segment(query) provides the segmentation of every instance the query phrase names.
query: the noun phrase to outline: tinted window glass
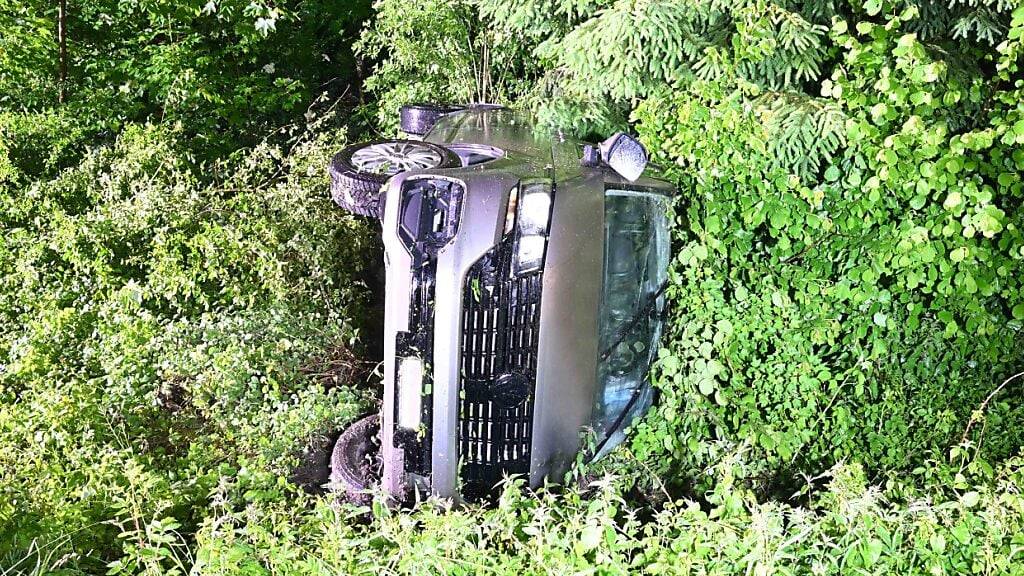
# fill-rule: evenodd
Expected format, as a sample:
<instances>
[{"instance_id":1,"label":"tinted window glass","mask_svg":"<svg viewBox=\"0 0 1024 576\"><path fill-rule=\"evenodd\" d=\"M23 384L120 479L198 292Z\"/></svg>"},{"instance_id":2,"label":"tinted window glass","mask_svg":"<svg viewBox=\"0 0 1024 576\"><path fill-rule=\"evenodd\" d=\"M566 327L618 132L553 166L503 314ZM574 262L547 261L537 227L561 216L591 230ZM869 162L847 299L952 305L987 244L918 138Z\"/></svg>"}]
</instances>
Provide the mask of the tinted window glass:
<instances>
[{"instance_id":1,"label":"tinted window glass","mask_svg":"<svg viewBox=\"0 0 1024 576\"><path fill-rule=\"evenodd\" d=\"M598 457L622 440L624 429L634 417L645 411L651 404L653 393L647 376L661 332L663 299L658 293L666 279L670 250L668 228L668 198L659 193L630 190L607 190L605 201L604 270L600 324L600 350L597 393L595 401L594 424L601 447Z\"/></svg>"}]
</instances>

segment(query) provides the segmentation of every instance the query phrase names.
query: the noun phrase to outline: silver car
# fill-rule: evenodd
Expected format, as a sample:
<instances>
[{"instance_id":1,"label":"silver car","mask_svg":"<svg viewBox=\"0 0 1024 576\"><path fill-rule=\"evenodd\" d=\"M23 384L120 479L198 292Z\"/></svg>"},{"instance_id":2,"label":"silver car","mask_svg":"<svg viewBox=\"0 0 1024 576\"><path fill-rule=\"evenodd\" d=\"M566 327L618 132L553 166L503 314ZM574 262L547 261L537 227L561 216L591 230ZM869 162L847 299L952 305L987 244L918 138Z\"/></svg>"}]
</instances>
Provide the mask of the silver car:
<instances>
[{"instance_id":1,"label":"silver car","mask_svg":"<svg viewBox=\"0 0 1024 576\"><path fill-rule=\"evenodd\" d=\"M535 128L529 117L498 106L443 107L424 105L403 108L401 125L411 139L361 143L337 153L330 166L333 198L344 208L381 219L386 271L383 412L356 423L339 438L332 460L333 486L357 499L376 481L397 501L418 494L474 501L489 496L506 475L523 475L532 487L560 480L581 449L581 435L592 430L597 440L587 457L598 458L623 439L625 427L652 404L654 394L647 377L661 332L669 248L669 202L675 188L666 181L645 174L646 153L637 141L620 133L596 147ZM379 428L379 456L372 439Z\"/></svg>"}]
</instances>

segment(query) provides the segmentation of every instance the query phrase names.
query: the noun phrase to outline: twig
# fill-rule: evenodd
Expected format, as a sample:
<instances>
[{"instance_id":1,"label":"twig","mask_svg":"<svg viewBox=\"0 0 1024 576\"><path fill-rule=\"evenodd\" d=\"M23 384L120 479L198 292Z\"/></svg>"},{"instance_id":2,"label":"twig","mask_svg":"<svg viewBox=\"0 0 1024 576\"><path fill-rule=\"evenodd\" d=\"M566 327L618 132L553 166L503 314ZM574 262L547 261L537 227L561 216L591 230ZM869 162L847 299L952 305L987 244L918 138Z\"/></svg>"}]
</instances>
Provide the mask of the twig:
<instances>
[{"instance_id":1,"label":"twig","mask_svg":"<svg viewBox=\"0 0 1024 576\"><path fill-rule=\"evenodd\" d=\"M972 414L961 438L960 443L962 445L966 442L970 431L973 425L976 421L984 416L984 412L992 398L1004 388L1008 384L1012 381L1024 375L1024 371L1015 374L1003 381L1000 385L990 392L978 408Z\"/></svg>"}]
</instances>

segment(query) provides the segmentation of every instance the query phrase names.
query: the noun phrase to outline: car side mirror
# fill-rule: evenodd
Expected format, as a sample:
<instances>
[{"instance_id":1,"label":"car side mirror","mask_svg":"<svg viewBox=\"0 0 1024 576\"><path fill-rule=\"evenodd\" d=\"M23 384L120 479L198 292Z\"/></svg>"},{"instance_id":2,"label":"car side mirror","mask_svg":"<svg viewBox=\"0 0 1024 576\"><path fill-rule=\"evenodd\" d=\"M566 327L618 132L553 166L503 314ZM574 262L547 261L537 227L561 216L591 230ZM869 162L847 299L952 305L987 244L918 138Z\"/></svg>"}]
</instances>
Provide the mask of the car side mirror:
<instances>
[{"instance_id":1,"label":"car side mirror","mask_svg":"<svg viewBox=\"0 0 1024 576\"><path fill-rule=\"evenodd\" d=\"M599 146L602 160L617 173L624 178L632 182L639 178L647 166L649 159L647 151L641 143L634 138L624 133L619 132L604 140Z\"/></svg>"}]
</instances>

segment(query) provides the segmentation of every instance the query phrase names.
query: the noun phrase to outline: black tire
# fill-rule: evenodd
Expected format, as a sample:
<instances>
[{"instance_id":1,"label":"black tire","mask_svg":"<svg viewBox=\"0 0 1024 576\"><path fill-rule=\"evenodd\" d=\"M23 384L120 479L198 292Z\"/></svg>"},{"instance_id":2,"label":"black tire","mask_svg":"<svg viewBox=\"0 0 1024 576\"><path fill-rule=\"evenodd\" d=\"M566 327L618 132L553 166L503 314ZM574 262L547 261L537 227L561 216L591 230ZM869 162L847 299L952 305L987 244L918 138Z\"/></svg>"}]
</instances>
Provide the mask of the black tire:
<instances>
[{"instance_id":1,"label":"black tire","mask_svg":"<svg viewBox=\"0 0 1024 576\"><path fill-rule=\"evenodd\" d=\"M464 108L450 105L417 103L404 106L400 108L400 126L402 131L408 134L420 136L427 134L441 117Z\"/></svg>"},{"instance_id":2,"label":"black tire","mask_svg":"<svg viewBox=\"0 0 1024 576\"><path fill-rule=\"evenodd\" d=\"M441 146L426 142L403 140L379 140L349 146L337 153L331 161L329 168L331 179L331 196L337 205L355 214L379 218L383 213L383 199L380 190L390 177L401 171L400 166L393 166L382 172L373 172L362 170L353 162L353 155L365 149L380 145L412 146L416 149L432 151L439 160L436 165L423 167L441 169L461 166L461 161L456 153Z\"/></svg>"},{"instance_id":3,"label":"black tire","mask_svg":"<svg viewBox=\"0 0 1024 576\"><path fill-rule=\"evenodd\" d=\"M380 480L381 473L380 428L380 416L375 414L363 418L355 422L340 435L332 452L331 459L330 488L343 499L356 505L366 505L372 501L372 496L369 492Z\"/></svg>"}]
</instances>

